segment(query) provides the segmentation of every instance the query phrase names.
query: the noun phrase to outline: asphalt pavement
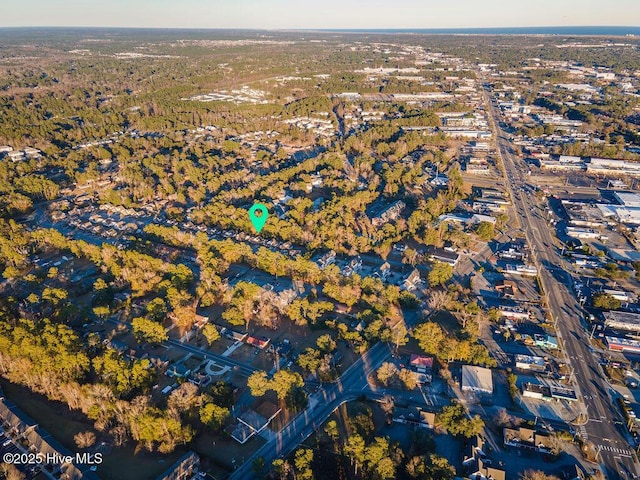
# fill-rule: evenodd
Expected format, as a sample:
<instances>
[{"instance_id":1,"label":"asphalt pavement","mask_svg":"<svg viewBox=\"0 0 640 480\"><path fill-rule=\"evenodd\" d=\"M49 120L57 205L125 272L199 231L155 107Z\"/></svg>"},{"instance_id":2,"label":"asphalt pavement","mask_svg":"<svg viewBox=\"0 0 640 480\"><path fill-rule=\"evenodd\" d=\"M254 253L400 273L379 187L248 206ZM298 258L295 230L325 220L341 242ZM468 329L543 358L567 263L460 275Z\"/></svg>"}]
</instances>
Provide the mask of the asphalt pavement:
<instances>
[{"instance_id":1,"label":"asphalt pavement","mask_svg":"<svg viewBox=\"0 0 640 480\"><path fill-rule=\"evenodd\" d=\"M345 371L339 379L331 384L326 384L319 388L317 392L309 397L309 403L306 409L301 412L270 440L266 443L233 472L229 479L243 480L255 478L255 473L252 469L254 460L260 457L264 460L264 464L269 467L275 459L287 456L292 452L319 427L323 424L338 407L347 402L355 400L369 389L367 378L391 354L387 344L378 343L370 349Z\"/></svg>"},{"instance_id":2,"label":"asphalt pavement","mask_svg":"<svg viewBox=\"0 0 640 480\"><path fill-rule=\"evenodd\" d=\"M542 216L533 215L532 211L538 202L531 191L521 191L520 187L525 184L522 173L528 169L522 160L514 155L507 135L495 127L498 116L497 108L488 101L491 122L497 135L498 152L502 159L515 210L518 214L534 256L550 310L556 323L557 334L560 339L572 372L571 377L589 420L578 429L582 436L594 445L598 459L608 479L637 479L638 470L627 433L620 424L620 414L609 395L610 387L602 375L598 363L597 353L590 351L588 334L584 321L585 313L570 290L573 280L568 272L562 268L563 259L554 247L552 228Z\"/></svg>"}]
</instances>

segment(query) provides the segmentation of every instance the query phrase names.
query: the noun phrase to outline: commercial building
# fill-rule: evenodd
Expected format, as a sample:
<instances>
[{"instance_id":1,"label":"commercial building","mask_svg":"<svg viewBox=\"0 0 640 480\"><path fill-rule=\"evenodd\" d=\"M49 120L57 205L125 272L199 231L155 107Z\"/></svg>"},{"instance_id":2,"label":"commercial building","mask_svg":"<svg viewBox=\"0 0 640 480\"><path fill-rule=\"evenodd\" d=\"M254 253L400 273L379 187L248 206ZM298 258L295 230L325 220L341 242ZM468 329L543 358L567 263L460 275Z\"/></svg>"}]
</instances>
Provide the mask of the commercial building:
<instances>
[{"instance_id":1,"label":"commercial building","mask_svg":"<svg viewBox=\"0 0 640 480\"><path fill-rule=\"evenodd\" d=\"M522 396L526 398L532 398L537 400L550 401L552 400L550 388L547 386L527 382L522 385Z\"/></svg>"},{"instance_id":2,"label":"commercial building","mask_svg":"<svg viewBox=\"0 0 640 480\"><path fill-rule=\"evenodd\" d=\"M592 158L587 162L587 172L590 173L608 175L617 175L640 176L640 162L634 162L616 159Z\"/></svg>"},{"instance_id":3,"label":"commercial building","mask_svg":"<svg viewBox=\"0 0 640 480\"><path fill-rule=\"evenodd\" d=\"M619 203L624 206L629 207L640 207L640 194L636 193L625 192L615 191L614 196Z\"/></svg>"},{"instance_id":4,"label":"commercial building","mask_svg":"<svg viewBox=\"0 0 640 480\"><path fill-rule=\"evenodd\" d=\"M517 283L511 280L498 280L495 284L495 290L502 296L506 298L513 298L519 291L519 287L518 289Z\"/></svg>"},{"instance_id":5,"label":"commercial building","mask_svg":"<svg viewBox=\"0 0 640 480\"><path fill-rule=\"evenodd\" d=\"M606 336L605 340L609 349L615 351L634 353L640 353L640 341L624 338L618 337Z\"/></svg>"},{"instance_id":6,"label":"commercial building","mask_svg":"<svg viewBox=\"0 0 640 480\"><path fill-rule=\"evenodd\" d=\"M603 216L602 209L595 205L589 203L566 200L562 200L561 203L564 212L568 218L568 222L571 227L586 227L591 228L604 226L605 221Z\"/></svg>"},{"instance_id":7,"label":"commercial building","mask_svg":"<svg viewBox=\"0 0 640 480\"><path fill-rule=\"evenodd\" d=\"M480 200L472 202L472 209L476 212L485 213L494 212L498 213L506 211L508 205L504 203L499 203L491 201L486 201Z\"/></svg>"},{"instance_id":8,"label":"commercial building","mask_svg":"<svg viewBox=\"0 0 640 480\"><path fill-rule=\"evenodd\" d=\"M607 204L599 204L598 207L603 217L608 218L613 218L615 222L630 225L640 225L640 207L631 207Z\"/></svg>"},{"instance_id":9,"label":"commercial building","mask_svg":"<svg viewBox=\"0 0 640 480\"><path fill-rule=\"evenodd\" d=\"M517 260L522 261L526 261L528 257L529 251L526 241L520 239L516 239L503 247L502 249L497 252L497 256L504 259Z\"/></svg>"},{"instance_id":10,"label":"commercial building","mask_svg":"<svg viewBox=\"0 0 640 480\"><path fill-rule=\"evenodd\" d=\"M442 127L441 130L446 136L454 138L464 138L487 139L491 139L491 132L487 131L475 130L450 129Z\"/></svg>"},{"instance_id":11,"label":"commercial building","mask_svg":"<svg viewBox=\"0 0 640 480\"><path fill-rule=\"evenodd\" d=\"M565 229L567 236L574 238L583 239L595 239L601 237L600 233L592 229L573 227L567 225Z\"/></svg>"},{"instance_id":12,"label":"commercial building","mask_svg":"<svg viewBox=\"0 0 640 480\"><path fill-rule=\"evenodd\" d=\"M550 335L535 334L534 339L535 345L543 349L552 350L558 349L558 345L557 338Z\"/></svg>"},{"instance_id":13,"label":"commercial building","mask_svg":"<svg viewBox=\"0 0 640 480\"><path fill-rule=\"evenodd\" d=\"M546 365L544 360L542 357L526 355L517 354L515 357L515 367L520 370L527 371L543 372L546 371Z\"/></svg>"},{"instance_id":14,"label":"commercial building","mask_svg":"<svg viewBox=\"0 0 640 480\"><path fill-rule=\"evenodd\" d=\"M563 400L571 402L575 402L578 401L577 395L575 391L571 389L566 388L557 386L551 386L550 389L552 398L558 400Z\"/></svg>"},{"instance_id":15,"label":"commercial building","mask_svg":"<svg viewBox=\"0 0 640 480\"><path fill-rule=\"evenodd\" d=\"M476 393L481 393L491 395L493 392L493 388L492 371L487 368L475 366L463 365L462 368L462 372L461 387L463 391L470 391Z\"/></svg>"},{"instance_id":16,"label":"commercial building","mask_svg":"<svg viewBox=\"0 0 640 480\"><path fill-rule=\"evenodd\" d=\"M534 383L527 382L522 384L522 396L528 398L532 398L536 400L542 400L549 403L552 400L564 400L568 402L578 402L578 397L575 391L569 388L560 387L553 385L551 386L541 385Z\"/></svg>"},{"instance_id":17,"label":"commercial building","mask_svg":"<svg viewBox=\"0 0 640 480\"><path fill-rule=\"evenodd\" d=\"M522 308L503 305L498 307L498 313L502 316L510 319L517 320L525 320L529 318L529 311Z\"/></svg>"},{"instance_id":18,"label":"commercial building","mask_svg":"<svg viewBox=\"0 0 640 480\"><path fill-rule=\"evenodd\" d=\"M605 320L605 326L612 329L636 332L640 332L640 314L627 312L611 311L607 311L603 313Z\"/></svg>"},{"instance_id":19,"label":"commercial building","mask_svg":"<svg viewBox=\"0 0 640 480\"><path fill-rule=\"evenodd\" d=\"M625 291L609 289L602 289L602 293L608 294L615 299L619 300L619 301L627 303L634 302L636 298L636 296L634 293Z\"/></svg>"},{"instance_id":20,"label":"commercial building","mask_svg":"<svg viewBox=\"0 0 640 480\"><path fill-rule=\"evenodd\" d=\"M488 163L486 159L482 159L471 157L465 164L465 170L467 173L481 175L487 175L491 173L491 170Z\"/></svg>"},{"instance_id":21,"label":"commercial building","mask_svg":"<svg viewBox=\"0 0 640 480\"><path fill-rule=\"evenodd\" d=\"M505 267L506 272L516 275L529 276L536 276L538 272L536 266L532 264L531 265L513 264L507 264Z\"/></svg>"},{"instance_id":22,"label":"commercial building","mask_svg":"<svg viewBox=\"0 0 640 480\"><path fill-rule=\"evenodd\" d=\"M557 160L539 159L537 163L541 169L545 170L556 171L581 171L585 169L585 165L583 161L575 162L561 162Z\"/></svg>"}]
</instances>

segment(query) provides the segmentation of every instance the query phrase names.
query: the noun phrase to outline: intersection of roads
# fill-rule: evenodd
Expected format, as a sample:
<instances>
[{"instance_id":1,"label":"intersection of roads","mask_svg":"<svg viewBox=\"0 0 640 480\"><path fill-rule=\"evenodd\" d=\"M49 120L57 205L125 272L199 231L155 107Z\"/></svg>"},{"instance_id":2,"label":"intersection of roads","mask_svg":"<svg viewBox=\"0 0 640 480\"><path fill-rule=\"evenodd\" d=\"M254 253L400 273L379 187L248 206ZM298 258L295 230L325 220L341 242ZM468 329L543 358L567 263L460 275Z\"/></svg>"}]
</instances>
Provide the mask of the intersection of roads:
<instances>
[{"instance_id":1,"label":"intersection of roads","mask_svg":"<svg viewBox=\"0 0 640 480\"><path fill-rule=\"evenodd\" d=\"M528 167L514 154L508 135L498 127L499 111L489 98L490 90L485 86L484 93L490 122L496 139L498 155L502 161L507 188L510 192L517 220L533 252L542 288L571 372L570 378L579 396L584 411L575 427L584 439L594 446L597 459L603 468L607 479L629 480L638 478L637 464L626 432L611 397L612 390L605 379L595 351L591 349L584 321L584 312L571 291L572 277L564 268L562 256L554 245L553 234L544 214L537 213L538 201L531 190L522 188L526 183L523 173ZM389 346L379 342L363 355L334 383L322 385L309 399L309 405L233 472L230 479L250 479L254 477L253 461L261 457L266 465L271 465L273 460L287 456L329 418L341 404L357 399L365 392L369 398L381 398L385 393L372 390L367 379L390 355ZM205 357L219 365L232 368L247 377L256 370L248 365L170 338L168 342L174 346Z\"/></svg>"},{"instance_id":2,"label":"intersection of roads","mask_svg":"<svg viewBox=\"0 0 640 480\"><path fill-rule=\"evenodd\" d=\"M552 232L543 215L534 213L537 202L533 192L521 188L525 183L521 172L529 170L523 161L514 154L507 134L497 127L496 121L499 117L498 108L486 97L490 119L497 141L498 154L502 160L515 211L532 250L543 289L565 353L572 372L571 378L584 408L584 415L579 429L584 439L594 445L597 460L602 464L607 479L637 479L637 467L622 422L610 396L611 391L594 352L589 347L590 343L584 320L585 313L570 290L572 283L571 275L562 268L563 262L562 256L554 246Z\"/></svg>"}]
</instances>

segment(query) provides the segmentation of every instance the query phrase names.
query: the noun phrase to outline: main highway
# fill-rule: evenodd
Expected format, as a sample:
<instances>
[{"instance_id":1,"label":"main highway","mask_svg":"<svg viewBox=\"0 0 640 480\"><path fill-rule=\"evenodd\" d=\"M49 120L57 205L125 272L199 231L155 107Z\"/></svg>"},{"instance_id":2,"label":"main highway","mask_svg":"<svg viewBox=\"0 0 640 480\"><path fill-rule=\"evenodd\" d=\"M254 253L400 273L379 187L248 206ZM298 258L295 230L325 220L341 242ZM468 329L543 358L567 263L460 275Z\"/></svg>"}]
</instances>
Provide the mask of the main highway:
<instances>
[{"instance_id":1,"label":"main highway","mask_svg":"<svg viewBox=\"0 0 640 480\"><path fill-rule=\"evenodd\" d=\"M528 169L524 161L514 154L509 137L496 123L500 116L497 106L489 100L489 88L485 86L484 93L490 119L496 139L498 154L504 166L507 183L514 207L531 248L550 311L556 324L557 334L563 348L572 373L570 377L584 407L584 413L579 431L584 439L593 445L597 458L608 479L637 479L637 466L616 406L610 396L610 387L605 379L595 353L591 349L584 319L585 314L571 291L573 279L563 267L563 259L554 244L552 228L547 222L543 210L537 211L537 200L530 188L525 189L523 175Z\"/></svg>"}]
</instances>

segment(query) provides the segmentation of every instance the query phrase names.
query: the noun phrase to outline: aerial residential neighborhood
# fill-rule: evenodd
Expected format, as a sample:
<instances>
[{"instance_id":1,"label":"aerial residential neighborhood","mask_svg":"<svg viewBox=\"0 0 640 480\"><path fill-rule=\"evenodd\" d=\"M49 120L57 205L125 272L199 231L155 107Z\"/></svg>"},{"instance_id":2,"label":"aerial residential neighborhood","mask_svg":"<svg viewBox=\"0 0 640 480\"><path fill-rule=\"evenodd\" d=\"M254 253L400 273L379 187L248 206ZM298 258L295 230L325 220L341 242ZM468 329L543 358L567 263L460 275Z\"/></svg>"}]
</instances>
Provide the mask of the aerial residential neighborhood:
<instances>
[{"instance_id":1,"label":"aerial residential neighborhood","mask_svg":"<svg viewBox=\"0 0 640 480\"><path fill-rule=\"evenodd\" d=\"M637 479L640 423L640 39L637 35L435 35L426 33L223 30L42 29L0 29L0 401L1 479L455 479ZM253 215L255 206L264 207L266 217Z\"/></svg>"}]
</instances>

